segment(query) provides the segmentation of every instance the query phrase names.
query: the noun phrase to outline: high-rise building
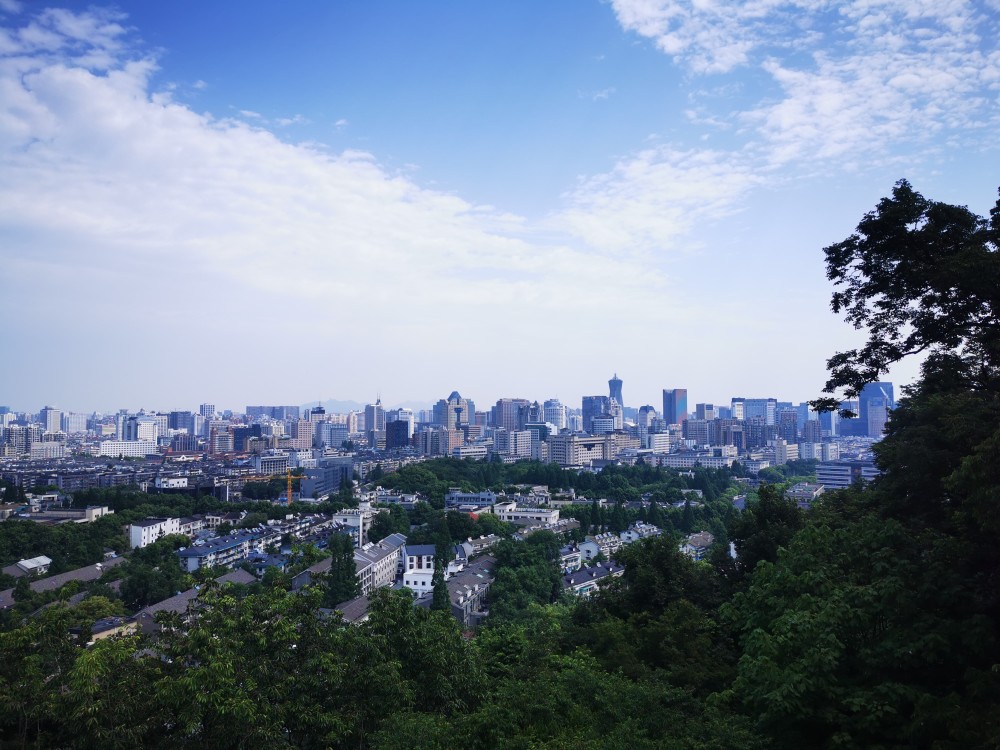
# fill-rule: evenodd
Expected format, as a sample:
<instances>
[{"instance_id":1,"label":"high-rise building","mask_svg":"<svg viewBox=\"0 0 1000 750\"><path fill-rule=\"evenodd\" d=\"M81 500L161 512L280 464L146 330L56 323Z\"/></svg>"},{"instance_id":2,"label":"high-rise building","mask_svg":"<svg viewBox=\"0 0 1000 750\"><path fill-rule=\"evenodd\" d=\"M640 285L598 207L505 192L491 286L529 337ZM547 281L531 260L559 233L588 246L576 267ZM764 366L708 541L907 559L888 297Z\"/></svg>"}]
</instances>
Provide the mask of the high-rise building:
<instances>
[{"instance_id":1,"label":"high-rise building","mask_svg":"<svg viewBox=\"0 0 1000 750\"><path fill-rule=\"evenodd\" d=\"M387 450L398 448L406 447L410 445L410 436L411 424L406 421L397 419L397 420L387 422L385 433L385 446Z\"/></svg>"},{"instance_id":2,"label":"high-rise building","mask_svg":"<svg viewBox=\"0 0 1000 750\"><path fill-rule=\"evenodd\" d=\"M823 432L820 420L808 420L805 424L802 431L802 442L809 443L818 443L822 442Z\"/></svg>"},{"instance_id":3,"label":"high-rise building","mask_svg":"<svg viewBox=\"0 0 1000 750\"><path fill-rule=\"evenodd\" d=\"M206 419L212 419L216 412L216 408L214 404L204 403L199 406L199 414Z\"/></svg>"},{"instance_id":4,"label":"high-rise building","mask_svg":"<svg viewBox=\"0 0 1000 750\"><path fill-rule=\"evenodd\" d=\"M606 396L584 396L582 399L582 405L583 431L592 433L592 419L609 413L610 409L610 398Z\"/></svg>"},{"instance_id":5,"label":"high-rise building","mask_svg":"<svg viewBox=\"0 0 1000 750\"><path fill-rule=\"evenodd\" d=\"M497 428L503 428L511 432L520 430L525 422L525 409L530 406L530 402L525 399L515 398L500 398L493 408L493 426Z\"/></svg>"},{"instance_id":6,"label":"high-rise building","mask_svg":"<svg viewBox=\"0 0 1000 750\"><path fill-rule=\"evenodd\" d=\"M864 434L870 437L881 437L884 432L889 413L895 408L893 383L888 382L878 382L865 385L859 395L859 411L860 427Z\"/></svg>"},{"instance_id":7,"label":"high-rise building","mask_svg":"<svg viewBox=\"0 0 1000 750\"><path fill-rule=\"evenodd\" d=\"M687 389L663 389L663 418L670 424L682 424L688 418L687 403Z\"/></svg>"},{"instance_id":8,"label":"high-rise building","mask_svg":"<svg viewBox=\"0 0 1000 750\"><path fill-rule=\"evenodd\" d=\"M787 408L781 410L778 416L778 437L784 440L788 443L797 443L799 435L798 422L798 410L794 408Z\"/></svg>"},{"instance_id":9,"label":"high-rise building","mask_svg":"<svg viewBox=\"0 0 1000 750\"><path fill-rule=\"evenodd\" d=\"M559 430L566 428L567 422L566 407L560 403L559 399L550 399L545 401L543 405L544 421L552 424Z\"/></svg>"},{"instance_id":10,"label":"high-rise building","mask_svg":"<svg viewBox=\"0 0 1000 750\"><path fill-rule=\"evenodd\" d=\"M61 420L62 414L61 410L55 408L50 406L46 406L39 412L39 420L44 431L52 433L61 431Z\"/></svg>"},{"instance_id":11,"label":"high-rise building","mask_svg":"<svg viewBox=\"0 0 1000 750\"><path fill-rule=\"evenodd\" d=\"M656 418L657 414L655 407L651 405L644 405L638 408L636 425L641 429L648 430L652 424L652 420Z\"/></svg>"},{"instance_id":12,"label":"high-rise building","mask_svg":"<svg viewBox=\"0 0 1000 750\"><path fill-rule=\"evenodd\" d=\"M433 422L437 425L449 429L458 429L467 425L474 419L475 405L471 400L463 398L457 390L451 393L446 399L440 399L433 409Z\"/></svg>"},{"instance_id":13,"label":"high-rise building","mask_svg":"<svg viewBox=\"0 0 1000 750\"><path fill-rule=\"evenodd\" d=\"M717 413L714 405L710 403L701 403L696 404L695 417L697 419L709 421L717 418Z\"/></svg>"},{"instance_id":14,"label":"high-rise building","mask_svg":"<svg viewBox=\"0 0 1000 750\"><path fill-rule=\"evenodd\" d=\"M408 408L401 408L387 411L386 422L388 432L388 424L393 421L401 421L407 423L407 434L406 441L409 442L413 435L415 422L413 410Z\"/></svg>"},{"instance_id":15,"label":"high-rise building","mask_svg":"<svg viewBox=\"0 0 1000 750\"><path fill-rule=\"evenodd\" d=\"M67 412L62 415L62 431L68 434L77 434L86 433L88 429L88 418L86 414Z\"/></svg>"},{"instance_id":16,"label":"high-rise building","mask_svg":"<svg viewBox=\"0 0 1000 750\"><path fill-rule=\"evenodd\" d=\"M747 420L757 417L763 417L765 425L774 426L777 422L777 400L773 398L748 398L742 399L744 406L744 415L742 418Z\"/></svg>"},{"instance_id":17,"label":"high-rise building","mask_svg":"<svg viewBox=\"0 0 1000 750\"><path fill-rule=\"evenodd\" d=\"M367 404L364 411L365 429L366 433L374 431L381 432L385 430L385 412L378 397L375 404Z\"/></svg>"},{"instance_id":18,"label":"high-rise building","mask_svg":"<svg viewBox=\"0 0 1000 750\"><path fill-rule=\"evenodd\" d=\"M624 406L622 395L622 389L623 381L618 377L616 372L608 382L609 384L609 397L617 401L620 406Z\"/></svg>"}]
</instances>

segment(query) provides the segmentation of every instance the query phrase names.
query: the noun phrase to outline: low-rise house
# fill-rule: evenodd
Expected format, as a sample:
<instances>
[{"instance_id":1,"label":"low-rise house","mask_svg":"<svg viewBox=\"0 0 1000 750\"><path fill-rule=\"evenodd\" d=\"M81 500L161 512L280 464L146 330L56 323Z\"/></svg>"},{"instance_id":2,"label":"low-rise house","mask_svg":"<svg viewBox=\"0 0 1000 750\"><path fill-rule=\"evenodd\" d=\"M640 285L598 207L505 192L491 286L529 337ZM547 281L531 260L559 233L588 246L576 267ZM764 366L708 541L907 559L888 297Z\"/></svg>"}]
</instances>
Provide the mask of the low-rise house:
<instances>
[{"instance_id":1,"label":"low-rise house","mask_svg":"<svg viewBox=\"0 0 1000 750\"><path fill-rule=\"evenodd\" d=\"M576 545L568 545L561 548L559 562L560 568L564 574L571 573L579 569L582 565L582 555L579 549Z\"/></svg>"},{"instance_id":2,"label":"low-rise house","mask_svg":"<svg viewBox=\"0 0 1000 750\"><path fill-rule=\"evenodd\" d=\"M622 576L624 572L624 566L611 561L587 567L583 567L576 571L566 574L563 578L563 586L564 590L579 596L589 596L597 590L601 582Z\"/></svg>"},{"instance_id":3,"label":"low-rise house","mask_svg":"<svg viewBox=\"0 0 1000 750\"><path fill-rule=\"evenodd\" d=\"M638 521L631 526L619 534L624 544L630 544L641 539L657 537L661 535L663 531L654 525Z\"/></svg>"},{"instance_id":4,"label":"low-rise house","mask_svg":"<svg viewBox=\"0 0 1000 750\"><path fill-rule=\"evenodd\" d=\"M21 560L16 563L17 568L21 570L24 575L33 576L42 576L48 573L49 568L53 559L43 555L32 558Z\"/></svg>"},{"instance_id":5,"label":"low-rise house","mask_svg":"<svg viewBox=\"0 0 1000 750\"><path fill-rule=\"evenodd\" d=\"M257 532L242 531L213 539L176 551L183 569L192 572L204 566L231 566L245 559L254 551L262 552L266 544L273 541Z\"/></svg>"},{"instance_id":6,"label":"low-rise house","mask_svg":"<svg viewBox=\"0 0 1000 750\"><path fill-rule=\"evenodd\" d=\"M194 616L197 605L197 598L201 588L196 586L160 602L145 607L136 614L135 619L140 629L145 633L157 632L161 628L155 619L157 614L162 612L181 615L183 620L188 620ZM215 579L215 583L221 586L229 583L246 585L252 583L256 580L252 573L239 569L227 573Z\"/></svg>"},{"instance_id":7,"label":"low-rise house","mask_svg":"<svg viewBox=\"0 0 1000 750\"><path fill-rule=\"evenodd\" d=\"M801 482L786 490L786 497L791 500L795 501L798 507L804 509L809 509L812 503L816 501L825 491L825 485Z\"/></svg>"},{"instance_id":8,"label":"low-rise house","mask_svg":"<svg viewBox=\"0 0 1000 750\"><path fill-rule=\"evenodd\" d=\"M519 529L512 537L517 541L523 541L533 534L539 531L550 531L556 535L565 534L580 528L580 523L577 519L571 518L561 518L556 523L526 526Z\"/></svg>"},{"instance_id":9,"label":"low-rise house","mask_svg":"<svg viewBox=\"0 0 1000 750\"><path fill-rule=\"evenodd\" d=\"M613 532L605 532L595 535L587 536L584 541L579 544L579 548L585 561L590 561L600 554L609 559L622 545L622 541L621 537Z\"/></svg>"},{"instance_id":10,"label":"low-rise house","mask_svg":"<svg viewBox=\"0 0 1000 750\"><path fill-rule=\"evenodd\" d=\"M488 613L487 607L488 593L494 580L496 559L490 556L485 556L469 564L447 581L447 585L452 615L465 627L477 627ZM424 597L418 601L418 606L429 607L432 601L432 597Z\"/></svg>"},{"instance_id":11,"label":"low-rise house","mask_svg":"<svg viewBox=\"0 0 1000 750\"><path fill-rule=\"evenodd\" d=\"M71 581L87 582L99 579L108 570L125 562L126 558L122 557L116 557L105 561L55 575L33 580L30 585L31 591L38 592L55 591ZM13 588L0 592L0 609L5 609L14 606L13 593Z\"/></svg>"},{"instance_id":12,"label":"low-rise house","mask_svg":"<svg viewBox=\"0 0 1000 750\"><path fill-rule=\"evenodd\" d=\"M232 526L238 524L247 515L245 510L240 512L210 512L206 513L204 518L205 528L211 529L215 529L224 523L228 524Z\"/></svg>"},{"instance_id":13,"label":"low-rise house","mask_svg":"<svg viewBox=\"0 0 1000 750\"><path fill-rule=\"evenodd\" d=\"M90 646L99 641L117 635L128 635L138 630L138 624L135 618L115 617L101 618L94 622L89 631L86 645ZM70 633L79 637L84 632L83 628L75 627L70 629Z\"/></svg>"},{"instance_id":14,"label":"low-rise house","mask_svg":"<svg viewBox=\"0 0 1000 750\"><path fill-rule=\"evenodd\" d=\"M179 533L183 534L189 537L194 537L200 531L206 528L206 522L204 517L196 515L195 516L183 517L178 520L178 525Z\"/></svg>"},{"instance_id":15,"label":"low-rise house","mask_svg":"<svg viewBox=\"0 0 1000 750\"><path fill-rule=\"evenodd\" d=\"M469 538L466 542L472 546L474 555L482 553L496 545L501 539L498 535L491 534L487 536L481 536L477 538Z\"/></svg>"},{"instance_id":16,"label":"low-rise house","mask_svg":"<svg viewBox=\"0 0 1000 750\"><path fill-rule=\"evenodd\" d=\"M246 563L252 568L253 572L257 578L263 578L268 569L275 569L282 573L286 570L288 563L288 559L283 555L278 554L252 553L247 558Z\"/></svg>"},{"instance_id":17,"label":"low-rise house","mask_svg":"<svg viewBox=\"0 0 1000 750\"><path fill-rule=\"evenodd\" d=\"M403 586L410 588L417 596L432 592L436 549L434 545L407 545L404 550Z\"/></svg>"},{"instance_id":18,"label":"low-rise house","mask_svg":"<svg viewBox=\"0 0 1000 750\"><path fill-rule=\"evenodd\" d=\"M686 540L680 545L680 551L696 560L702 560L707 555L710 548L714 542L714 536L708 532L699 532L688 536Z\"/></svg>"}]
</instances>

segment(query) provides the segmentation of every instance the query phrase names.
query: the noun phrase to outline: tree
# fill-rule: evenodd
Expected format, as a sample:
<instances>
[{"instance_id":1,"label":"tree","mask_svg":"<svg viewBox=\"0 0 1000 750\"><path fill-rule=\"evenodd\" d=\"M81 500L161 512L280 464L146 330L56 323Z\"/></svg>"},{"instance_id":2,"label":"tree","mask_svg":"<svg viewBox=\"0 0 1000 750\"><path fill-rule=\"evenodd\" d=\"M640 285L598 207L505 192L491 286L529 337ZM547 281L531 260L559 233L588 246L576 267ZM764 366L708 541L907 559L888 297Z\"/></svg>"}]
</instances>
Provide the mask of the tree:
<instances>
[{"instance_id":1,"label":"tree","mask_svg":"<svg viewBox=\"0 0 1000 750\"><path fill-rule=\"evenodd\" d=\"M29 578L28 576L20 576L17 580L12 593L12 597L14 601L19 603L31 600L34 595L32 590L31 590Z\"/></svg>"},{"instance_id":2,"label":"tree","mask_svg":"<svg viewBox=\"0 0 1000 750\"><path fill-rule=\"evenodd\" d=\"M662 527L664 523L664 517L662 511L656 501L654 499L650 504L647 514L647 522L652 525L658 527Z\"/></svg>"},{"instance_id":3,"label":"tree","mask_svg":"<svg viewBox=\"0 0 1000 750\"><path fill-rule=\"evenodd\" d=\"M828 362L830 377L825 390L832 394L842 388L849 399L857 396L866 384L878 381L890 366L909 355L927 351L937 356L961 353L962 360L976 371L976 380L995 389L1000 361L997 321L1000 317L1000 200L992 210L989 222L963 207L932 201L915 192L905 179L895 184L891 198L885 198L859 222L856 232L845 240L825 248L827 276L837 288L832 298L832 311L843 314L848 322L869 334L864 347L837 353ZM840 400L831 396L814 402L817 407L828 410L836 408Z\"/></svg>"},{"instance_id":4,"label":"tree","mask_svg":"<svg viewBox=\"0 0 1000 750\"><path fill-rule=\"evenodd\" d=\"M354 560L354 547L351 537L344 534L333 534L330 538L329 547L332 557L330 570L327 575L327 588L324 598L324 604L328 607L333 607L356 597L361 594L361 585L357 575Z\"/></svg>"},{"instance_id":5,"label":"tree","mask_svg":"<svg viewBox=\"0 0 1000 750\"><path fill-rule=\"evenodd\" d=\"M444 573L444 569L441 565L435 564L432 580L433 588L433 598L430 606L431 610L450 612L451 606L449 593L445 579Z\"/></svg>"}]
</instances>

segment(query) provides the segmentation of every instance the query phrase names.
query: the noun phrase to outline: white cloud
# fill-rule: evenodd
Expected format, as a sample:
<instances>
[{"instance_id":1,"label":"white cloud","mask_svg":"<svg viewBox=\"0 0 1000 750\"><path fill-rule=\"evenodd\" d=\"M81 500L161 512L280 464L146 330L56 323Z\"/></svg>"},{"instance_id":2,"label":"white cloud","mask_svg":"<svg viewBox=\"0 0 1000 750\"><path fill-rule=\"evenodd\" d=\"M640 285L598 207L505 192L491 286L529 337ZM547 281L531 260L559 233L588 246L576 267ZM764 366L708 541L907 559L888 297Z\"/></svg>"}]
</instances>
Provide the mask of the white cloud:
<instances>
[{"instance_id":1,"label":"white cloud","mask_svg":"<svg viewBox=\"0 0 1000 750\"><path fill-rule=\"evenodd\" d=\"M515 217L428 189L383 168L373 154L354 151L332 154L322 149L286 143L258 123L258 113L241 110L254 124L200 114L149 86L156 62L131 56L101 16L51 16L38 25L47 35L13 34L22 52L0 59L0 217L3 311L10 317L30 301L41 283L71 316L54 319L52 310L41 313L54 343L87 339L90 352L123 341L140 341L153 325L156 341L145 376L169 381L171 355L198 345L191 337L222 342L232 350L268 352L267 340L300 347L324 346L298 324L308 318L311 330L339 331L351 317L353 334L372 341L372 368L421 357L451 359L457 340L470 356L502 333L483 325L523 331L553 313L572 316L582 339L605 315L576 290L600 287L608 304L622 304L663 284L663 276L596 241L584 249ZM448 320L450 336L439 341L427 334L435 320ZM336 351L320 352L310 361L332 369L338 360ZM487 299L512 301L501 316L481 308ZM95 59L95 47L110 62L99 72L76 62ZM228 377L222 369L213 375L219 385ZM289 383L305 374L285 373Z\"/></svg>"},{"instance_id":2,"label":"white cloud","mask_svg":"<svg viewBox=\"0 0 1000 750\"><path fill-rule=\"evenodd\" d=\"M737 155L707 150L680 150L666 145L644 150L619 161L610 172L581 180L575 190L567 196L567 208L552 218L553 225L577 235L594 247L625 254L637 254L641 257L652 251L676 250L680 239L689 233L698 222L722 217L737 209L739 201L761 179L754 175L749 165Z\"/></svg>"},{"instance_id":3,"label":"white cloud","mask_svg":"<svg viewBox=\"0 0 1000 750\"><path fill-rule=\"evenodd\" d=\"M927 142L945 133L979 132L995 124L1000 58L994 42L999 31L995 13L967 0L856 0L842 4L817 0L757 0L738 4L674 0L612 0L621 26L651 40L678 64L697 74L725 73L741 67L757 68L773 80L777 94L743 106L742 110L709 112L704 106L687 115L693 123L715 125L735 118L751 128L747 133L762 165L803 164L810 171L818 161L831 160L841 165L846 155L858 163L883 164L899 157L893 150ZM731 106L729 99L716 105Z\"/></svg>"}]
</instances>

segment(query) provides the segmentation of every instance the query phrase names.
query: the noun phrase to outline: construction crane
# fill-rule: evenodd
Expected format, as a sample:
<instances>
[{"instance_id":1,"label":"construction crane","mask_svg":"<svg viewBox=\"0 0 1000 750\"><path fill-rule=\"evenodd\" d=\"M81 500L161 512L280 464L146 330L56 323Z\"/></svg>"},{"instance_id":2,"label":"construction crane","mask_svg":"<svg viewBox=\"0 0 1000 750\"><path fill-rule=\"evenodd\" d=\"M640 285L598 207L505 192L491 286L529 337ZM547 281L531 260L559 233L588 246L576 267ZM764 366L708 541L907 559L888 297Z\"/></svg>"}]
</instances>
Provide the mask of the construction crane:
<instances>
[{"instance_id":1,"label":"construction crane","mask_svg":"<svg viewBox=\"0 0 1000 750\"><path fill-rule=\"evenodd\" d=\"M287 480L286 501L286 505L291 505L292 501L292 482L293 476L290 467L287 470Z\"/></svg>"}]
</instances>

